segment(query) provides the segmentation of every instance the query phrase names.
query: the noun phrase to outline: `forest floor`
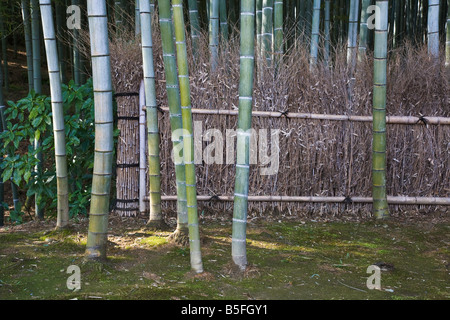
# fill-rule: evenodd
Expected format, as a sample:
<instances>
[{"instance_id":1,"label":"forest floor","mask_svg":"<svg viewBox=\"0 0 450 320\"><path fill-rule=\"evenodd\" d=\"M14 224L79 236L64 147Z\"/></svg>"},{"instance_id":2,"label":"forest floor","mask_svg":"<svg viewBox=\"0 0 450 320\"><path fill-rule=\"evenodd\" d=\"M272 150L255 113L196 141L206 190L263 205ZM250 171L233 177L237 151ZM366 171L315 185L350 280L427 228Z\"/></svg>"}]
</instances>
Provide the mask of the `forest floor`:
<instances>
[{"instance_id":1,"label":"forest floor","mask_svg":"<svg viewBox=\"0 0 450 320\"><path fill-rule=\"evenodd\" d=\"M205 273L197 275L190 272L189 249L167 242L171 232L155 232L145 228L145 219L110 217L110 223L106 264L88 263L84 260L88 219L72 220L70 229L56 232L54 220L28 222L17 226L0 227L0 299L73 299L194 300L245 300L249 299L262 300L325 300L338 299L349 300L372 299L382 300L413 299L450 299L449 264L449 216L445 213L439 216L410 219L392 219L388 221L347 222L283 221L258 221L249 223L247 243L249 266L244 273L236 273L231 262L231 223L201 220L202 250ZM367 267L379 262L383 262L391 268L381 271L381 290L369 290ZM79 266L81 273L81 289L75 292L67 288L68 268L72 265Z\"/></svg>"}]
</instances>

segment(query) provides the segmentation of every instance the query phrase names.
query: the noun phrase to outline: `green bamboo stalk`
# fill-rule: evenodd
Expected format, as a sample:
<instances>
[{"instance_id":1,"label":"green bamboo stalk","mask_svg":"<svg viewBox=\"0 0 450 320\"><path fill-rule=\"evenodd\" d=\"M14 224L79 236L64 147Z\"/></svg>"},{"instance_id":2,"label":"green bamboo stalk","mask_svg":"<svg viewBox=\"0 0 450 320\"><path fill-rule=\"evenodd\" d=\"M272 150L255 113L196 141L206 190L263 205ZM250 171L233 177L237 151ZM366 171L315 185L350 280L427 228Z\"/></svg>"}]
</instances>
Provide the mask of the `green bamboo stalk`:
<instances>
[{"instance_id":1,"label":"green bamboo stalk","mask_svg":"<svg viewBox=\"0 0 450 320\"><path fill-rule=\"evenodd\" d=\"M297 3L297 24L297 34L298 32L297 39L300 35L301 37L300 41L304 41L305 39L304 34L305 36L306 28L306 20L307 22L306 15L306 6L308 1L310 1L311 0L304 1L306 0L299 0L300 3Z\"/></svg>"},{"instance_id":2,"label":"green bamboo stalk","mask_svg":"<svg viewBox=\"0 0 450 320\"><path fill-rule=\"evenodd\" d=\"M141 36L143 63L143 67L145 94L146 115L147 121L148 153L148 168L149 186L150 208L150 214L148 224L159 229L163 221L161 206L161 190L160 185L161 181L160 172L160 155L159 144L160 142L158 124L158 115L155 85L155 77L153 55L152 24L151 23L152 15L149 0L139 0Z\"/></svg>"},{"instance_id":3,"label":"green bamboo stalk","mask_svg":"<svg viewBox=\"0 0 450 320\"><path fill-rule=\"evenodd\" d=\"M331 40L330 35L330 0L325 0L325 6L324 11L325 9L324 24L324 64L327 66L331 65L330 64L330 44Z\"/></svg>"},{"instance_id":4,"label":"green bamboo stalk","mask_svg":"<svg viewBox=\"0 0 450 320\"><path fill-rule=\"evenodd\" d=\"M360 29L360 33L358 51L358 60L361 61L366 57L367 48L368 42L368 36L369 32L367 20L368 20L368 12L367 12L369 5L370 7L371 0L362 0L361 12Z\"/></svg>"},{"instance_id":5,"label":"green bamboo stalk","mask_svg":"<svg viewBox=\"0 0 450 320\"><path fill-rule=\"evenodd\" d=\"M311 32L311 36L310 59L310 67L311 69L315 67L317 63L318 55L319 38L320 16L321 0L314 0L313 11L312 23Z\"/></svg>"},{"instance_id":6,"label":"green bamboo stalk","mask_svg":"<svg viewBox=\"0 0 450 320\"><path fill-rule=\"evenodd\" d=\"M55 151L56 172L57 184L57 228L63 228L67 226L69 221L68 186L68 179L67 162L65 140L64 117L63 110L62 93L57 45L51 2L50 0L40 0L40 7L42 22L44 40L46 52L49 77L51 94L52 114Z\"/></svg>"},{"instance_id":7,"label":"green bamboo stalk","mask_svg":"<svg viewBox=\"0 0 450 320\"><path fill-rule=\"evenodd\" d=\"M210 0L209 11L209 40L210 56L211 72L215 72L217 68L218 60L219 33L219 0Z\"/></svg>"},{"instance_id":8,"label":"green bamboo stalk","mask_svg":"<svg viewBox=\"0 0 450 320\"><path fill-rule=\"evenodd\" d=\"M31 36L30 15L30 4L29 0L21 0L21 6L22 16L24 27L24 32L26 52L27 62L27 68L28 80L29 92L33 91L34 86L33 81L33 60Z\"/></svg>"},{"instance_id":9,"label":"green bamboo stalk","mask_svg":"<svg viewBox=\"0 0 450 320\"><path fill-rule=\"evenodd\" d=\"M263 0L256 0L256 26L257 46L257 56L260 57L259 53L261 52L262 48L262 10Z\"/></svg>"},{"instance_id":10,"label":"green bamboo stalk","mask_svg":"<svg viewBox=\"0 0 450 320\"><path fill-rule=\"evenodd\" d=\"M65 9L66 8L62 2L58 1L55 5L56 19L56 28L58 52L61 83L67 83L66 56L66 47L64 41L64 26L66 22L64 18L66 14Z\"/></svg>"},{"instance_id":11,"label":"green bamboo stalk","mask_svg":"<svg viewBox=\"0 0 450 320\"><path fill-rule=\"evenodd\" d=\"M41 62L41 57L40 55L41 51L40 24L39 11L39 7L38 0L31 0L31 24L32 42L33 64L33 88L36 93L41 94L42 92Z\"/></svg>"},{"instance_id":12,"label":"green bamboo stalk","mask_svg":"<svg viewBox=\"0 0 450 320\"><path fill-rule=\"evenodd\" d=\"M446 46L445 44L446 50L446 56L445 65L446 67L450 67L450 0L448 0L447 3L448 10L447 14L446 27Z\"/></svg>"},{"instance_id":13,"label":"green bamboo stalk","mask_svg":"<svg viewBox=\"0 0 450 320\"><path fill-rule=\"evenodd\" d=\"M135 0L135 35L138 36L141 31L141 27L140 22L141 24L140 15L140 0Z\"/></svg>"},{"instance_id":14,"label":"green bamboo stalk","mask_svg":"<svg viewBox=\"0 0 450 320\"><path fill-rule=\"evenodd\" d=\"M263 0L262 11L262 17L261 46L262 44L261 53L261 57L266 60L266 63L269 67L272 63L273 45L273 0Z\"/></svg>"},{"instance_id":15,"label":"green bamboo stalk","mask_svg":"<svg viewBox=\"0 0 450 320\"><path fill-rule=\"evenodd\" d=\"M166 87L168 99L174 156L175 172L177 191L177 229L173 235L176 242L178 237L184 238L188 233L188 218L186 192L186 184L185 167L183 157L183 138L181 132L183 128L182 120L180 94L178 81L177 66L175 55L175 49L172 36L173 32L172 27L172 22L170 8L170 1L164 0L158 0L159 8L159 19L161 35L165 76L166 80Z\"/></svg>"},{"instance_id":16,"label":"green bamboo stalk","mask_svg":"<svg viewBox=\"0 0 450 320\"><path fill-rule=\"evenodd\" d=\"M239 93L239 109L237 131L237 153L234 200L233 218L232 235L232 257L233 261L241 270L245 269L247 264L246 243L246 234L248 201L249 179L250 137L253 89L254 69L254 54L255 11L255 0L242 0L241 3L240 31L241 35L240 42L240 70Z\"/></svg>"},{"instance_id":17,"label":"green bamboo stalk","mask_svg":"<svg viewBox=\"0 0 450 320\"><path fill-rule=\"evenodd\" d=\"M353 77L356 65L357 49L358 20L359 14L359 0L350 0L350 7L349 22L348 31L347 54L347 63L350 73L350 77Z\"/></svg>"},{"instance_id":18,"label":"green bamboo stalk","mask_svg":"<svg viewBox=\"0 0 450 320\"><path fill-rule=\"evenodd\" d=\"M116 33L120 36L123 34L124 26L124 14L125 10L123 0L115 0L114 5L114 21L116 29Z\"/></svg>"},{"instance_id":19,"label":"green bamboo stalk","mask_svg":"<svg viewBox=\"0 0 450 320\"><path fill-rule=\"evenodd\" d=\"M378 219L386 218L389 216L386 192L386 84L387 62L388 28L388 18L389 0L377 0L376 4L380 10L380 17L376 19L374 53L374 78L373 101L373 138L372 169L373 190L372 191L374 216Z\"/></svg>"},{"instance_id":20,"label":"green bamboo stalk","mask_svg":"<svg viewBox=\"0 0 450 320\"><path fill-rule=\"evenodd\" d=\"M87 0L87 6L91 51L95 112L95 148L91 198L88 235L86 249L86 257L91 260L102 260L106 259L106 251L108 224L109 203L112 171L113 153L114 144L113 139L113 106L112 85L110 67L110 58L107 17L107 10L105 0Z\"/></svg>"},{"instance_id":21,"label":"green bamboo stalk","mask_svg":"<svg viewBox=\"0 0 450 320\"><path fill-rule=\"evenodd\" d=\"M427 28L428 32L428 52L436 61L439 57L439 4L440 0L428 0L428 24Z\"/></svg>"},{"instance_id":22,"label":"green bamboo stalk","mask_svg":"<svg viewBox=\"0 0 450 320\"><path fill-rule=\"evenodd\" d=\"M72 30L72 39L73 61L73 78L74 82L77 86L81 85L81 57L79 47L79 41L80 35L79 30L75 28L75 29ZM74 5L79 6L80 4L79 0L72 0L72 5Z\"/></svg>"},{"instance_id":23,"label":"green bamboo stalk","mask_svg":"<svg viewBox=\"0 0 450 320\"><path fill-rule=\"evenodd\" d=\"M277 70L281 62L284 51L283 50L284 39L283 38L283 0L275 0L274 3L274 43L275 61L275 65Z\"/></svg>"},{"instance_id":24,"label":"green bamboo stalk","mask_svg":"<svg viewBox=\"0 0 450 320\"><path fill-rule=\"evenodd\" d=\"M222 39L222 41L227 41L229 32L228 27L227 5L226 0L218 0L220 1L219 6L219 11L220 27L220 31Z\"/></svg>"},{"instance_id":25,"label":"green bamboo stalk","mask_svg":"<svg viewBox=\"0 0 450 320\"><path fill-rule=\"evenodd\" d=\"M192 51L193 57L195 60L199 53L199 47L200 25L199 16L198 5L197 0L190 0L188 1L189 11L190 27L191 35Z\"/></svg>"},{"instance_id":26,"label":"green bamboo stalk","mask_svg":"<svg viewBox=\"0 0 450 320\"><path fill-rule=\"evenodd\" d=\"M172 2L176 43L177 61L179 77L179 82L181 102L183 131L183 152L185 165L188 218L191 268L198 273L202 273L203 271L199 230L196 185L196 177L194 159L194 150L193 127L190 92L188 61L185 34L185 26L183 14L183 4L182 0L173 0Z\"/></svg>"},{"instance_id":27,"label":"green bamboo stalk","mask_svg":"<svg viewBox=\"0 0 450 320\"><path fill-rule=\"evenodd\" d=\"M42 87L41 64L41 44L40 29L39 4L38 0L31 0L31 24L32 40L33 62L33 85L34 91L38 94L42 94ZM41 204L41 195L35 193L35 208L36 216L39 220L44 218L44 211ZM40 176L42 173L43 154L40 151L36 156L39 162L35 169L37 175ZM35 150L40 147L40 137L36 136L34 143Z\"/></svg>"},{"instance_id":28,"label":"green bamboo stalk","mask_svg":"<svg viewBox=\"0 0 450 320\"><path fill-rule=\"evenodd\" d=\"M350 0L350 4L349 23L348 30L347 53L347 64L349 80L348 89L348 99L350 102L350 107L353 99L353 90L356 79L355 78L355 74L357 58L357 40L358 28L359 6L359 0Z\"/></svg>"}]
</instances>

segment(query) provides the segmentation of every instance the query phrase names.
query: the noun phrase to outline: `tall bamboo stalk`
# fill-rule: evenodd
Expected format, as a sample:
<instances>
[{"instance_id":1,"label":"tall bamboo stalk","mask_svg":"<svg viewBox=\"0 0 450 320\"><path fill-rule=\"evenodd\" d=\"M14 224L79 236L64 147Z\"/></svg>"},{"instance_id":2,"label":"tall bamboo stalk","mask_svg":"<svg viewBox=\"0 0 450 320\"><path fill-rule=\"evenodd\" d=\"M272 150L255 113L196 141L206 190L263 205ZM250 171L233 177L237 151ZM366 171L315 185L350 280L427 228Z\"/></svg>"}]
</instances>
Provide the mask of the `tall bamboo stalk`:
<instances>
[{"instance_id":1,"label":"tall bamboo stalk","mask_svg":"<svg viewBox=\"0 0 450 320\"><path fill-rule=\"evenodd\" d=\"M248 202L249 178L250 136L253 93L254 65L254 53L255 11L255 0L241 0L240 29L241 36L240 41L240 69L239 92L239 110L237 130L237 153L235 183L232 235L232 257L233 261L241 270L245 269L247 264L246 241L246 233Z\"/></svg>"},{"instance_id":2,"label":"tall bamboo stalk","mask_svg":"<svg viewBox=\"0 0 450 320\"><path fill-rule=\"evenodd\" d=\"M321 0L314 0L313 11L312 24L311 31L311 35L310 58L310 66L312 69L316 65L318 57L319 36L320 18L320 14Z\"/></svg>"},{"instance_id":3,"label":"tall bamboo stalk","mask_svg":"<svg viewBox=\"0 0 450 320\"><path fill-rule=\"evenodd\" d=\"M33 87L35 92L41 95L42 91L41 61L41 42L40 31L39 4L38 0L31 0L31 22L32 40L33 62ZM41 195L35 193L35 210L37 218L42 219L44 218L44 211L41 204ZM37 175L40 176L42 173L43 154L40 151L36 156L39 161L35 169ZM40 137L36 136L34 143L35 150L40 147Z\"/></svg>"},{"instance_id":4,"label":"tall bamboo stalk","mask_svg":"<svg viewBox=\"0 0 450 320\"><path fill-rule=\"evenodd\" d=\"M257 52L257 58L259 57L262 49L262 12L263 0L256 0L256 28L257 44L257 48L256 46Z\"/></svg>"},{"instance_id":5,"label":"tall bamboo stalk","mask_svg":"<svg viewBox=\"0 0 450 320\"><path fill-rule=\"evenodd\" d=\"M185 168L183 156L182 118L179 86L178 82L177 67L175 55L175 49L172 36L173 32L172 27L171 10L170 1L164 0L158 0L159 10L159 19L161 35L165 76L166 80L166 86L170 116L170 120L172 135L171 139L173 144L174 156L175 173L178 199L177 204L177 228L172 236L175 241L179 238L184 241L188 234L188 219L186 193L186 183Z\"/></svg>"},{"instance_id":6,"label":"tall bamboo stalk","mask_svg":"<svg viewBox=\"0 0 450 320\"><path fill-rule=\"evenodd\" d=\"M210 0L209 13L210 18L209 19L209 40L210 56L211 72L215 72L217 68L218 60L219 33L219 0Z\"/></svg>"},{"instance_id":7,"label":"tall bamboo stalk","mask_svg":"<svg viewBox=\"0 0 450 320\"><path fill-rule=\"evenodd\" d=\"M357 48L358 21L359 13L359 0L350 0L350 4L349 23L348 31L347 54L347 64L350 72L350 76L352 77L356 66Z\"/></svg>"},{"instance_id":8,"label":"tall bamboo stalk","mask_svg":"<svg viewBox=\"0 0 450 320\"><path fill-rule=\"evenodd\" d=\"M191 108L190 87L189 79L188 60L185 35L185 26L183 14L183 4L182 0L172 0L176 44L177 60L179 78L179 82L181 102L183 131L183 150L186 178L186 188L187 200L190 253L191 268L198 273L203 272L203 266L201 252L198 217L197 198L196 177L194 159L194 150L193 127Z\"/></svg>"},{"instance_id":9,"label":"tall bamboo stalk","mask_svg":"<svg viewBox=\"0 0 450 320\"><path fill-rule=\"evenodd\" d=\"M262 11L262 24L261 29L262 27L261 36L261 57L266 60L267 65L270 66L272 63L273 57L272 59L273 51L273 0L263 0Z\"/></svg>"},{"instance_id":10,"label":"tall bamboo stalk","mask_svg":"<svg viewBox=\"0 0 450 320\"><path fill-rule=\"evenodd\" d=\"M446 27L446 46L445 44L446 51L445 67L450 67L450 0L447 0L447 4L448 10L447 14Z\"/></svg>"},{"instance_id":11,"label":"tall bamboo stalk","mask_svg":"<svg viewBox=\"0 0 450 320\"><path fill-rule=\"evenodd\" d=\"M80 33L78 29L74 28L72 31L72 36L73 64L73 79L76 85L78 86L82 84L81 77L82 70L81 61L81 54L79 48L80 37ZM72 5L80 6L80 0L72 0Z\"/></svg>"},{"instance_id":12,"label":"tall bamboo stalk","mask_svg":"<svg viewBox=\"0 0 450 320\"><path fill-rule=\"evenodd\" d=\"M197 0L189 0L188 2L189 10L190 28L192 52L194 60L196 58L199 52L199 47L200 25L199 16L198 5Z\"/></svg>"},{"instance_id":13,"label":"tall bamboo stalk","mask_svg":"<svg viewBox=\"0 0 450 320\"><path fill-rule=\"evenodd\" d=\"M56 3L55 11L56 21L56 30L58 49L59 64L61 83L67 83L66 50L66 46L64 41L64 37L65 33L64 27L66 23L65 16L65 5L60 1Z\"/></svg>"},{"instance_id":14,"label":"tall bamboo stalk","mask_svg":"<svg viewBox=\"0 0 450 320\"><path fill-rule=\"evenodd\" d=\"M136 37L141 31L141 27L140 22L141 24L140 17L140 0L135 0L135 33Z\"/></svg>"},{"instance_id":15,"label":"tall bamboo stalk","mask_svg":"<svg viewBox=\"0 0 450 320\"><path fill-rule=\"evenodd\" d=\"M228 20L227 5L227 1L225 0L218 0L220 1L219 6L219 10L220 28L220 32L222 39L222 41L227 41L229 32L228 27Z\"/></svg>"},{"instance_id":16,"label":"tall bamboo stalk","mask_svg":"<svg viewBox=\"0 0 450 320\"><path fill-rule=\"evenodd\" d=\"M69 216L68 191L68 177L66 153L65 136L63 107L61 83L56 39L52 8L50 0L40 0L40 7L42 22L44 40L46 52L49 77L51 94L52 113L55 153L57 188L57 227L62 228L68 226Z\"/></svg>"},{"instance_id":17,"label":"tall bamboo stalk","mask_svg":"<svg viewBox=\"0 0 450 320\"><path fill-rule=\"evenodd\" d=\"M428 32L428 52L436 61L439 57L439 4L440 0L428 0L428 24L427 28Z\"/></svg>"},{"instance_id":18,"label":"tall bamboo stalk","mask_svg":"<svg viewBox=\"0 0 450 320\"><path fill-rule=\"evenodd\" d=\"M386 194L386 84L387 62L388 28L388 18L389 0L379 0L375 2L379 10L379 19L377 15L375 30L374 59L374 78L373 101L373 136L372 169L373 191L372 189L374 215L378 219L386 218L389 216L387 199Z\"/></svg>"},{"instance_id":19,"label":"tall bamboo stalk","mask_svg":"<svg viewBox=\"0 0 450 320\"><path fill-rule=\"evenodd\" d=\"M275 66L278 67L281 62L283 54L283 46L284 42L283 35L283 0L275 0L274 3L274 42L275 62Z\"/></svg>"},{"instance_id":20,"label":"tall bamboo stalk","mask_svg":"<svg viewBox=\"0 0 450 320\"><path fill-rule=\"evenodd\" d=\"M330 30L330 15L331 11L330 4L330 0L325 0L325 6L324 11L325 9L324 24L324 64L327 66L331 65L330 64L330 45L331 41Z\"/></svg>"},{"instance_id":21,"label":"tall bamboo stalk","mask_svg":"<svg viewBox=\"0 0 450 320\"><path fill-rule=\"evenodd\" d=\"M159 228L163 221L161 209L160 166L160 155L159 144L160 140L159 136L157 104L155 86L155 77L153 57L153 47L151 17L151 10L149 0L139 0L140 21L143 64L144 83L145 89L145 99L147 126L148 148L148 170L149 184L150 206L150 214L148 224Z\"/></svg>"},{"instance_id":22,"label":"tall bamboo stalk","mask_svg":"<svg viewBox=\"0 0 450 320\"><path fill-rule=\"evenodd\" d=\"M357 58L357 40L358 28L359 6L359 0L350 0L349 26L348 29L347 55L347 66L349 79L348 90L348 99L351 105L353 94L353 88L356 80L355 77L355 73Z\"/></svg>"},{"instance_id":23,"label":"tall bamboo stalk","mask_svg":"<svg viewBox=\"0 0 450 320\"><path fill-rule=\"evenodd\" d=\"M371 2L371 0L362 0L361 11L360 29L360 33L358 49L358 60L361 61L366 56L368 41L368 36L369 32L368 25L368 13L367 11L369 6Z\"/></svg>"},{"instance_id":24,"label":"tall bamboo stalk","mask_svg":"<svg viewBox=\"0 0 450 320\"><path fill-rule=\"evenodd\" d=\"M110 191L112 171L113 151L113 103L108 32L107 15L107 9L105 0L87 0L87 7L91 50L92 70L95 110L95 148L89 223L88 235L86 249L86 255L88 259L95 260L102 260L106 259L106 252L108 221Z\"/></svg>"},{"instance_id":25,"label":"tall bamboo stalk","mask_svg":"<svg viewBox=\"0 0 450 320\"><path fill-rule=\"evenodd\" d=\"M29 91L31 92L34 86L33 83L33 60L31 36L30 15L30 4L29 0L21 0L21 9L24 28L25 43L27 63L27 69L28 79Z\"/></svg>"},{"instance_id":26,"label":"tall bamboo stalk","mask_svg":"<svg viewBox=\"0 0 450 320\"><path fill-rule=\"evenodd\" d=\"M116 29L116 33L120 36L123 34L124 26L124 14L125 12L123 0L115 0L114 5L114 21Z\"/></svg>"}]
</instances>

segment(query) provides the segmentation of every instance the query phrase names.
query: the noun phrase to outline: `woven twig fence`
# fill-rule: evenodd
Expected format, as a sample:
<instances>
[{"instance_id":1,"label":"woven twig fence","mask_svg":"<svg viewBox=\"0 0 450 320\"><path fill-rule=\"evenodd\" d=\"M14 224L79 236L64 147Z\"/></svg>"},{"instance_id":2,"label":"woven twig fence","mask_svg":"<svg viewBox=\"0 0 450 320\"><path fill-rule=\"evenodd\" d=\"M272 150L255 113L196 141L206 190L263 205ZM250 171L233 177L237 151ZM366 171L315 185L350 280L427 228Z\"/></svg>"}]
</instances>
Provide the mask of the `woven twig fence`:
<instances>
[{"instance_id":1,"label":"woven twig fence","mask_svg":"<svg viewBox=\"0 0 450 320\"><path fill-rule=\"evenodd\" d=\"M249 206L251 211L260 213L273 209L293 211L297 210L317 212L328 211L340 212L351 205L370 214L372 201L371 194L371 116L347 116L255 111L253 125L256 131L262 128L274 129L281 128L279 146L280 150L279 169L275 175L263 176L259 174L260 165L253 164L250 177ZM407 116L409 117L391 116L388 121L388 194L389 205L444 206L450 205L449 193L450 189L449 153L450 149L450 118L446 117ZM234 164L226 163L225 158L223 164L208 164L197 160L197 171L198 199L203 207L227 211L232 210L232 202L234 190ZM171 147L167 108L161 107L160 121L161 125L162 193L168 212L175 212L176 191L173 176L173 164L171 160ZM237 110L223 110L193 109L194 121L202 124L203 134L210 129L214 129L225 134L226 130L236 128ZM201 134L193 132L201 137L202 152L209 146Z\"/></svg>"}]
</instances>

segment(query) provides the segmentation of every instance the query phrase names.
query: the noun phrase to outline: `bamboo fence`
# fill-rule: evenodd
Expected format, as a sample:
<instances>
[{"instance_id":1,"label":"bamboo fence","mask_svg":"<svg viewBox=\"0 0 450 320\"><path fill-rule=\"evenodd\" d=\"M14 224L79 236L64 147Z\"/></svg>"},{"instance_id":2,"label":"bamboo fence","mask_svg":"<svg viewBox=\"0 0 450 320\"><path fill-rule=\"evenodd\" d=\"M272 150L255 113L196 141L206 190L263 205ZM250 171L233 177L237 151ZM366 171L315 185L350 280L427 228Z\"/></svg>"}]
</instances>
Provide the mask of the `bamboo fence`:
<instances>
[{"instance_id":1,"label":"bamboo fence","mask_svg":"<svg viewBox=\"0 0 450 320\"><path fill-rule=\"evenodd\" d=\"M116 98L117 103L118 125L120 132L117 144L117 167L116 190L116 203L115 212L122 216L136 216L139 212L139 186L140 156L139 147L140 143L138 97L133 95L126 94L122 95L119 94Z\"/></svg>"}]
</instances>

